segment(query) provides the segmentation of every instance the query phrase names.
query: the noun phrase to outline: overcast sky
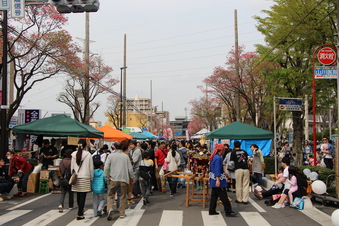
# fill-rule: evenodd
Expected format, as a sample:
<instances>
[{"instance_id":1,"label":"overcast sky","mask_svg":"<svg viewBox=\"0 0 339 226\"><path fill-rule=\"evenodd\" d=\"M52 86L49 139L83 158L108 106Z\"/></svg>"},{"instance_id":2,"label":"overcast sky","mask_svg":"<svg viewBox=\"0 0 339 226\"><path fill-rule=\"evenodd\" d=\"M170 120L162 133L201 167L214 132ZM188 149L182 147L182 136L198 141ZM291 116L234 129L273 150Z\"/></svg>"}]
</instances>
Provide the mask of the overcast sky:
<instances>
[{"instance_id":1,"label":"overcast sky","mask_svg":"<svg viewBox=\"0 0 339 226\"><path fill-rule=\"evenodd\" d=\"M236 1L224 0L142 0L127 0L121 1L101 0L100 8L98 12L90 14L90 40L95 41L90 44L90 52L102 55L106 63L114 69L112 77L120 80L120 69L123 65L123 42L124 34L127 34L127 98L133 98L135 94L143 98L150 98L150 80L153 84L153 105L161 109L162 101L164 109L170 112L170 119L173 120L175 116L185 116L185 107L190 111L189 101L199 97L203 95L197 87L202 84L202 80L212 74L214 67L225 65L227 55L234 45L234 10L237 9L238 15L239 45L246 45L246 52L255 50L254 44L264 44L264 38L257 30L255 26L257 22L253 19L254 15L265 15L260 12L273 4L271 0L240 0ZM35 87L24 99L21 107L25 109L42 109L44 115L48 116L52 113L71 113L70 109L57 101L57 96L63 89L65 77L61 75ZM81 39L85 38L85 14L68 14L69 22L65 29L69 31L75 40L82 45ZM97 101L101 102L101 106L95 115L94 120L106 122L106 118L103 114L107 109L107 95L100 95ZM113 87L116 92L120 92L120 84Z\"/></svg>"}]
</instances>

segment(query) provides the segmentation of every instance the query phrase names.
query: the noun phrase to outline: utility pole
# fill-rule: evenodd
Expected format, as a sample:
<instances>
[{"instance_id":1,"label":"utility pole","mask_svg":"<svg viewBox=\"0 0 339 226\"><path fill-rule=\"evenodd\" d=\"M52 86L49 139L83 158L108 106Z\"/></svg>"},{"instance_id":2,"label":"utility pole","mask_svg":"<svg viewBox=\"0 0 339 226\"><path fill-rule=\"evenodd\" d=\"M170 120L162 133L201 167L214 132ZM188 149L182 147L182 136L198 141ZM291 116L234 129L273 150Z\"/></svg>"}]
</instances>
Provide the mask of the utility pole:
<instances>
[{"instance_id":1,"label":"utility pole","mask_svg":"<svg viewBox=\"0 0 339 226\"><path fill-rule=\"evenodd\" d=\"M85 124L89 125L90 121L90 112L89 93L89 88L90 72L89 67L90 69L89 52L89 45L90 41L89 36L89 14L87 11L85 14L85 64L86 62L85 81L84 100L84 108L85 120Z\"/></svg>"},{"instance_id":2,"label":"utility pole","mask_svg":"<svg viewBox=\"0 0 339 226\"><path fill-rule=\"evenodd\" d=\"M5 155L8 149L8 145L7 120L7 107L5 107L7 104L7 51L8 53L7 44L8 41L7 32L8 21L7 16L7 10L2 10L3 16L2 30L3 38L3 48L2 69L2 87L1 118L1 148L0 153L1 153L0 157L4 159L5 159Z\"/></svg>"},{"instance_id":3,"label":"utility pole","mask_svg":"<svg viewBox=\"0 0 339 226\"><path fill-rule=\"evenodd\" d=\"M237 15L237 11L235 8L234 13L234 17L235 35L235 48L236 70L236 74L238 81L239 83L240 81L239 62L239 57L238 40L238 28ZM239 121L240 121L240 96L238 90L236 90L235 97L236 102L235 107L236 105L236 120ZM241 83L237 84L240 85L240 84Z\"/></svg>"},{"instance_id":4,"label":"utility pole","mask_svg":"<svg viewBox=\"0 0 339 226\"><path fill-rule=\"evenodd\" d=\"M152 80L150 80L150 119L149 132L151 133L153 132L152 127L153 129L153 113L152 98Z\"/></svg>"},{"instance_id":5,"label":"utility pole","mask_svg":"<svg viewBox=\"0 0 339 226\"><path fill-rule=\"evenodd\" d=\"M337 69L339 69L338 55L339 53L339 10L337 10L337 47ZM337 100L338 114L339 112L339 77L337 77ZM338 154L334 155L336 156L334 169L336 173L337 175L338 173L338 164L339 156ZM337 123L338 127L337 128L337 132L338 136L337 139L337 149L339 145L339 123ZM339 180L336 180L336 185L337 195L339 195ZM339 5L339 0L337 0L337 8ZM339 120L338 118L337 120Z\"/></svg>"},{"instance_id":6,"label":"utility pole","mask_svg":"<svg viewBox=\"0 0 339 226\"><path fill-rule=\"evenodd\" d=\"M123 122L122 127L125 127L126 125L127 112L126 111L127 107L126 106L126 67L127 69L126 62L126 34L124 34L124 49L123 62L123 66L125 69L123 75Z\"/></svg>"}]
</instances>

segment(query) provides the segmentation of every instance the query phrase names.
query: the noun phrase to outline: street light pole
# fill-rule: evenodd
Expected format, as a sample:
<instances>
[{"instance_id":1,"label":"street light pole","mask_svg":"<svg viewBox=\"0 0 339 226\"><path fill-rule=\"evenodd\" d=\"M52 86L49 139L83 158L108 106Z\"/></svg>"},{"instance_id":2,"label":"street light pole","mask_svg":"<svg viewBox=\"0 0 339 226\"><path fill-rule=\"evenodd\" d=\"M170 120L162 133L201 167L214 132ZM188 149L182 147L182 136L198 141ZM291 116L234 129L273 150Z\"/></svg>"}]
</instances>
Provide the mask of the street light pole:
<instances>
[{"instance_id":1,"label":"street light pole","mask_svg":"<svg viewBox=\"0 0 339 226\"><path fill-rule=\"evenodd\" d=\"M123 116L122 118L123 108L122 110L123 106L122 102L123 98L123 83L122 78L123 80L122 75L123 75L122 73L123 69L125 69L128 67L121 67L120 70L121 70L120 83L120 110L119 125L119 126L122 131L123 123L123 118L122 120Z\"/></svg>"}]
</instances>

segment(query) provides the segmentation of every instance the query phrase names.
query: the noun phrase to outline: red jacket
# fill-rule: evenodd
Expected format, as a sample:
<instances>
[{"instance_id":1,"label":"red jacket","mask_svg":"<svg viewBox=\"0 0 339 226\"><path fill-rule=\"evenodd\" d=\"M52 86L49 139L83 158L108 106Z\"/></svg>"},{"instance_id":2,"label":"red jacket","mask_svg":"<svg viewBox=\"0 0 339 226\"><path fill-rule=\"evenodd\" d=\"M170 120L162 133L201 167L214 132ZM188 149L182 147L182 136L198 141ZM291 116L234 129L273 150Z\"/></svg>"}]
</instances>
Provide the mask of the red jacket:
<instances>
[{"instance_id":1,"label":"red jacket","mask_svg":"<svg viewBox=\"0 0 339 226\"><path fill-rule=\"evenodd\" d=\"M12 158L11 157L9 172L9 176L11 177L15 174L17 174L17 171L21 169L24 174L26 174L31 170L32 166L22 157L14 154Z\"/></svg>"}]
</instances>

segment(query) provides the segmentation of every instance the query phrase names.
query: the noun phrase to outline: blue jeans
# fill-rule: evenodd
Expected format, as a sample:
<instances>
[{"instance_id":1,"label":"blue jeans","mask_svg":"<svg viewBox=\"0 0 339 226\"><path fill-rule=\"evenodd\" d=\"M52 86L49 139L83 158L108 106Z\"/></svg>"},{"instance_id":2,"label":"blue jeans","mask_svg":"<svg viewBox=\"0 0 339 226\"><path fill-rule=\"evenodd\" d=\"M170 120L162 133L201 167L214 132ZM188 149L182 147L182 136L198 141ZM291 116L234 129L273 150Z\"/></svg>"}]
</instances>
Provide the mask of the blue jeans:
<instances>
[{"instance_id":1,"label":"blue jeans","mask_svg":"<svg viewBox=\"0 0 339 226\"><path fill-rule=\"evenodd\" d=\"M254 175L258 184L258 185L262 186L262 174L260 173L254 173Z\"/></svg>"},{"instance_id":2,"label":"blue jeans","mask_svg":"<svg viewBox=\"0 0 339 226\"><path fill-rule=\"evenodd\" d=\"M182 178L181 177L178 183L182 185L183 186L185 186L186 182L186 180ZM182 164L178 166L180 167L182 172L184 172L186 169L186 164Z\"/></svg>"},{"instance_id":3,"label":"blue jeans","mask_svg":"<svg viewBox=\"0 0 339 226\"><path fill-rule=\"evenodd\" d=\"M27 173L22 175L22 176L19 182L18 183L18 188L21 188L21 191L25 193L27 192L27 186L28 178L31 173L33 170L33 168L31 168L31 170Z\"/></svg>"},{"instance_id":4,"label":"blue jeans","mask_svg":"<svg viewBox=\"0 0 339 226\"><path fill-rule=\"evenodd\" d=\"M141 194L140 186L139 181L139 170L138 168L133 170L134 174L134 179L135 183L133 184L133 188L132 192L133 196L137 197L138 194Z\"/></svg>"}]
</instances>

